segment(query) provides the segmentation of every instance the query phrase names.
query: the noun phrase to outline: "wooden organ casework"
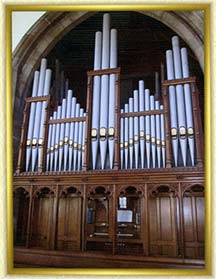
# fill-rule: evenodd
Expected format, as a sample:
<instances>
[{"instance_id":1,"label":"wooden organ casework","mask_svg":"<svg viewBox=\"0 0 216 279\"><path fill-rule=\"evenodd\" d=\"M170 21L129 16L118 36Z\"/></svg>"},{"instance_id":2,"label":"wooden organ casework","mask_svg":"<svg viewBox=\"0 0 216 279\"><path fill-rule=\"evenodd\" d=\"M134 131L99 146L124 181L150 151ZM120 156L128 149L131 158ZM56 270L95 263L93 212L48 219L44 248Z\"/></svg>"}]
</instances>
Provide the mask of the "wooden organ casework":
<instances>
[{"instance_id":1,"label":"wooden organ casework","mask_svg":"<svg viewBox=\"0 0 216 279\"><path fill-rule=\"evenodd\" d=\"M203 136L199 103L199 94L196 84L196 78L190 76L186 47L180 48L178 36L172 38L171 50L166 50L166 61L167 79L162 82L161 98L145 86L145 81L140 80L126 103L121 108L120 91L120 69L117 62L117 29L110 29L110 14L103 14L103 31L96 32L95 39L94 68L88 72L87 97L87 108L81 108L72 89L67 88L67 94L57 101L52 94L51 69L47 69L47 60L42 58L40 70L35 71L31 97L26 99L17 167L14 177L14 229L15 263L30 264L79 267L116 267L132 266L136 267L155 266L190 266L194 268L204 266L204 187L203 150ZM44 255L59 257L58 262L49 263ZM65 256L72 255L69 262L65 263Z\"/></svg>"}]
</instances>

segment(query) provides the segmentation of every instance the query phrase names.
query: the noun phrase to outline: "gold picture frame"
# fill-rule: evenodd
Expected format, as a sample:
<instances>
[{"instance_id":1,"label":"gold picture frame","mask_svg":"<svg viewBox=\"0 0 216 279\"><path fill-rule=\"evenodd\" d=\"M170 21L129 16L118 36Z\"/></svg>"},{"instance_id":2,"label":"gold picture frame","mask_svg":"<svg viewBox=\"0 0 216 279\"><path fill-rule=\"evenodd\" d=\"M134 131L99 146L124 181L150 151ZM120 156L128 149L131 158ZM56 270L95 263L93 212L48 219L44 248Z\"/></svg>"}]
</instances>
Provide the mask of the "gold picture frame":
<instances>
[{"instance_id":1,"label":"gold picture frame","mask_svg":"<svg viewBox=\"0 0 216 279\"><path fill-rule=\"evenodd\" d=\"M211 274L211 199L211 154L210 139L211 133L210 126L211 104L210 95L211 91L210 52L210 20L211 8L210 4L139 4L135 5L131 4L113 5L46 5L9 5L5 5L6 19L6 92L6 122L7 152L6 156L7 166L7 179L6 177L7 186L7 270L9 274L15 274L19 275L23 274L54 275L131 275L135 276L142 275L167 275L185 275L190 276L207 275ZM206 218L205 249L205 257L206 265L204 269L197 270L191 269L131 269L111 268L113 269L77 268L66 269L62 268L13 268L13 218L12 199L13 189L12 185L13 179L12 157L13 153L12 142L12 61L11 38L11 17L12 11L65 11L69 12L84 11L139 11L141 10L150 11L163 10L203 10L205 13L205 96L205 136L206 140L205 149L206 190L205 194L206 208L205 214Z\"/></svg>"}]
</instances>

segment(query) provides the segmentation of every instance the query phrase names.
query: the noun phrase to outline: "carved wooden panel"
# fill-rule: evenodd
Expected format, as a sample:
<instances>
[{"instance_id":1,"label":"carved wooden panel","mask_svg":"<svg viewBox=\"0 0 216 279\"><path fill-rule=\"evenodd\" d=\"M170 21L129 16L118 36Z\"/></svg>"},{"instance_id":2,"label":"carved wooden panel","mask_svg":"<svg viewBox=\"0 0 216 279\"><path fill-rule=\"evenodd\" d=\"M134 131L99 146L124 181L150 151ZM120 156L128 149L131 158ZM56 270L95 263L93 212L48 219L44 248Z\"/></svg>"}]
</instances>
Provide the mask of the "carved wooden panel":
<instances>
[{"instance_id":1,"label":"carved wooden panel","mask_svg":"<svg viewBox=\"0 0 216 279\"><path fill-rule=\"evenodd\" d=\"M205 238L204 234L205 228L205 213L204 192L204 188L200 185L194 185L189 188L184 192L183 203L183 216L184 230L185 252L185 258L204 258L204 242Z\"/></svg>"},{"instance_id":2,"label":"carved wooden panel","mask_svg":"<svg viewBox=\"0 0 216 279\"><path fill-rule=\"evenodd\" d=\"M149 228L150 250L150 255L157 256L177 257L178 255L177 225L176 202L176 198L172 191L171 187L165 186L159 186L149 197L148 204Z\"/></svg>"},{"instance_id":3,"label":"carved wooden panel","mask_svg":"<svg viewBox=\"0 0 216 279\"><path fill-rule=\"evenodd\" d=\"M81 240L81 231L82 201L81 197L67 197L59 199L58 218L57 241L57 249L62 250L80 250Z\"/></svg>"}]
</instances>

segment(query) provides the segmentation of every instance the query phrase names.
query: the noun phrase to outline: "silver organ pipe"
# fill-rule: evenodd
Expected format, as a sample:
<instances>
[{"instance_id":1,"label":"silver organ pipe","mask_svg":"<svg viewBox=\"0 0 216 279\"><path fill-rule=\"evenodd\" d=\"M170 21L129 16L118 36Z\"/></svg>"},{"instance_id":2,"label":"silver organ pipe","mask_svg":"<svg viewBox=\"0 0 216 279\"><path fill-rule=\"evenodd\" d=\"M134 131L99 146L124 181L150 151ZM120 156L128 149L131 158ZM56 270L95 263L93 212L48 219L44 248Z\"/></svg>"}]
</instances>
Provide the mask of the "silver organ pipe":
<instances>
[{"instance_id":1,"label":"silver organ pipe","mask_svg":"<svg viewBox=\"0 0 216 279\"><path fill-rule=\"evenodd\" d=\"M108 137L109 155L110 169L113 169L114 155L114 138L115 128L114 130L115 124L115 90L116 74L110 74L109 79L109 101L108 122ZM117 66L117 30L115 29L111 29L110 36L110 68L116 68Z\"/></svg>"},{"instance_id":2,"label":"silver organ pipe","mask_svg":"<svg viewBox=\"0 0 216 279\"><path fill-rule=\"evenodd\" d=\"M64 143L64 161L63 170L66 171L67 167L67 160L68 156L69 142L70 124L68 121L67 123L65 123ZM70 118L71 114L72 106L72 98L73 94L72 90L68 90L67 100L66 113L66 118Z\"/></svg>"},{"instance_id":3,"label":"silver organ pipe","mask_svg":"<svg viewBox=\"0 0 216 279\"><path fill-rule=\"evenodd\" d=\"M101 81L101 77L99 76L94 76L93 85L93 99L92 120L91 141L91 148L92 168L95 169L96 167L96 163L98 151L99 128L100 114L100 95ZM98 31L95 35L95 43L94 64L94 70L98 70L101 69L101 65L102 37L102 32Z\"/></svg>"},{"instance_id":4,"label":"silver organ pipe","mask_svg":"<svg viewBox=\"0 0 216 279\"><path fill-rule=\"evenodd\" d=\"M169 101L170 113L171 133L172 143L173 157L175 166L179 165L178 164L178 146L177 127L177 108L176 101L175 86L171 85L170 87L169 85ZM167 74L167 79L169 80L173 80L174 78L173 58L173 55L171 50L167 50L166 53Z\"/></svg>"},{"instance_id":5,"label":"silver organ pipe","mask_svg":"<svg viewBox=\"0 0 216 279\"><path fill-rule=\"evenodd\" d=\"M162 129L160 121L160 115L158 114L157 113L155 117L156 127L156 141L157 157L157 165L159 169L161 166L161 129ZM155 101L155 110L159 110L160 109L160 105L159 101Z\"/></svg>"},{"instance_id":6,"label":"silver organ pipe","mask_svg":"<svg viewBox=\"0 0 216 279\"><path fill-rule=\"evenodd\" d=\"M59 147L58 151L59 153L58 170L59 171L61 171L62 167L63 151L64 138L65 128L65 123L60 123L60 130ZM61 118L62 119L66 118L66 100L65 97L62 101L62 105Z\"/></svg>"},{"instance_id":7,"label":"silver organ pipe","mask_svg":"<svg viewBox=\"0 0 216 279\"><path fill-rule=\"evenodd\" d=\"M101 165L101 169L102 169L106 168L105 163L106 163L107 147L107 137L108 119L108 115L109 93L109 76L107 75L102 75L101 80L101 89L100 110L100 149ZM108 14L104 14L103 21L103 25L102 46L102 69L108 69L109 67L109 57L110 57L109 53L110 47L110 15Z\"/></svg>"},{"instance_id":8,"label":"silver organ pipe","mask_svg":"<svg viewBox=\"0 0 216 279\"><path fill-rule=\"evenodd\" d=\"M165 169L166 165L166 156L165 147L166 149L165 142L165 127L164 114L160 114L160 121L161 135L161 139L162 155L162 165ZM160 109L163 110L164 108L164 106L162 105L160 105Z\"/></svg>"},{"instance_id":9,"label":"silver organ pipe","mask_svg":"<svg viewBox=\"0 0 216 279\"><path fill-rule=\"evenodd\" d=\"M51 145L52 135L53 128L53 124L50 124L49 126L48 137L47 148L46 163L46 168L47 172L49 170L50 162ZM51 115L50 120L54 119L53 118Z\"/></svg>"},{"instance_id":10,"label":"silver organ pipe","mask_svg":"<svg viewBox=\"0 0 216 279\"><path fill-rule=\"evenodd\" d=\"M190 85L186 83L185 85L184 83L184 96L186 115L187 133L188 137L189 149L191 160L192 166L194 166L195 156L194 157L195 152L194 134L193 115L192 110L192 103L191 96ZM189 78L189 65L188 60L187 49L185 48L181 48L182 69L183 77L184 78Z\"/></svg>"},{"instance_id":11,"label":"silver organ pipe","mask_svg":"<svg viewBox=\"0 0 216 279\"><path fill-rule=\"evenodd\" d=\"M57 171L57 166L59 154L59 147L60 131L60 123L57 123L56 126L55 136L54 153L54 171ZM58 120L61 119L61 113L62 107L59 105L57 109L57 118Z\"/></svg>"},{"instance_id":12,"label":"silver organ pipe","mask_svg":"<svg viewBox=\"0 0 216 279\"><path fill-rule=\"evenodd\" d=\"M31 170L34 171L36 170L36 163L38 152L38 142L40 125L40 121L42 106L42 102L37 102L36 105L35 115L33 132L32 147L32 161ZM38 89L37 96L43 96L43 92L44 86L45 75L47 64L47 60L43 58L41 61L40 71Z\"/></svg>"},{"instance_id":13,"label":"silver organ pipe","mask_svg":"<svg viewBox=\"0 0 216 279\"><path fill-rule=\"evenodd\" d=\"M124 146L125 162L125 169L129 168L128 167L128 163L129 149L129 120L127 116L124 120ZM124 108L124 112L127 113L129 112L129 105L127 104L125 104Z\"/></svg>"},{"instance_id":14,"label":"silver organ pipe","mask_svg":"<svg viewBox=\"0 0 216 279\"><path fill-rule=\"evenodd\" d=\"M180 143L182 157L183 161L183 165L186 166L187 143L186 134L186 124L185 109L184 98L183 87L181 84L177 84L179 85L176 85L176 95L177 109L178 123L178 127ZM174 60L174 67L175 79L181 79L182 77L181 56L180 54L179 39L176 35L172 39L173 54Z\"/></svg>"},{"instance_id":15,"label":"silver organ pipe","mask_svg":"<svg viewBox=\"0 0 216 279\"><path fill-rule=\"evenodd\" d=\"M77 162L78 144L78 140L79 126L79 122L75 122L74 132L74 136L73 151L73 169L75 172L76 168ZM76 115L74 116L79 117L80 117L80 105L78 102L76 105Z\"/></svg>"},{"instance_id":16,"label":"silver organ pipe","mask_svg":"<svg viewBox=\"0 0 216 279\"><path fill-rule=\"evenodd\" d=\"M139 136L140 140L140 150L141 164L141 168L144 168L145 164L145 118L144 116L140 116L139 119L139 124L140 132ZM139 111L141 112L145 110L145 106L144 101L145 97L144 96L144 82L145 81L141 80L139 82Z\"/></svg>"},{"instance_id":17,"label":"silver organ pipe","mask_svg":"<svg viewBox=\"0 0 216 279\"><path fill-rule=\"evenodd\" d=\"M150 126L151 142L151 153L152 157L151 155L152 161L152 168L155 168L156 166L156 138L155 121L155 115L150 115ZM155 108L155 104L154 97L152 94L150 97L150 110L154 110Z\"/></svg>"},{"instance_id":18,"label":"silver organ pipe","mask_svg":"<svg viewBox=\"0 0 216 279\"><path fill-rule=\"evenodd\" d=\"M145 118L145 123L146 145L146 156L147 168L150 168L150 154L151 146L150 142L151 138L150 132L151 134L150 127L150 115L146 115ZM145 110L148 111L150 110L150 91L149 89L145 89Z\"/></svg>"},{"instance_id":19,"label":"silver organ pipe","mask_svg":"<svg viewBox=\"0 0 216 279\"><path fill-rule=\"evenodd\" d=\"M123 169L124 165L124 119L122 116L120 119L120 155L121 169ZM124 109L120 109L122 110L119 112L124 113Z\"/></svg>"},{"instance_id":20,"label":"silver organ pipe","mask_svg":"<svg viewBox=\"0 0 216 279\"><path fill-rule=\"evenodd\" d=\"M129 119L129 149L130 167L132 170L133 166L133 162L134 140L134 121L133 117L130 116ZM133 98L129 98L129 112L134 112L134 102Z\"/></svg>"},{"instance_id":21,"label":"silver organ pipe","mask_svg":"<svg viewBox=\"0 0 216 279\"><path fill-rule=\"evenodd\" d=\"M55 143L55 139L56 127L57 124L51 124L52 126L51 142L50 152L50 156L49 171L53 171L54 155L55 148L54 147ZM57 111L54 111L53 116L54 121L56 118L57 120Z\"/></svg>"},{"instance_id":22,"label":"silver organ pipe","mask_svg":"<svg viewBox=\"0 0 216 279\"><path fill-rule=\"evenodd\" d=\"M31 103L30 111L29 122L27 135L26 150L26 171L30 170L29 169L30 159L32 148L31 146L33 134L34 125L35 117L36 103L34 102ZM36 97L37 96L39 77L39 71L35 71L34 76L33 86L32 93L32 97Z\"/></svg>"},{"instance_id":23,"label":"silver organ pipe","mask_svg":"<svg viewBox=\"0 0 216 279\"><path fill-rule=\"evenodd\" d=\"M84 162L85 150L85 137L86 125L86 121L83 122L83 126L82 141L82 156L81 161L82 159L81 163L81 167L82 166ZM83 116L86 117L86 113L84 113Z\"/></svg>"},{"instance_id":24,"label":"silver organ pipe","mask_svg":"<svg viewBox=\"0 0 216 279\"><path fill-rule=\"evenodd\" d=\"M82 149L82 145L83 129L83 122L81 121L77 124L79 124L78 131L78 148L77 146L78 153L77 168L78 172L81 168L81 161ZM84 110L82 107L80 110L80 117L83 117L84 111Z\"/></svg>"},{"instance_id":25,"label":"silver organ pipe","mask_svg":"<svg viewBox=\"0 0 216 279\"><path fill-rule=\"evenodd\" d=\"M68 166L68 170L71 171L72 169L72 160L73 156L74 140L74 130L75 124L73 121L71 124L70 122L70 126L69 141L69 147ZM73 118L79 113L77 112L76 111L76 98L74 97L73 96L72 101L71 114L71 118Z\"/></svg>"},{"instance_id":26,"label":"silver organ pipe","mask_svg":"<svg viewBox=\"0 0 216 279\"><path fill-rule=\"evenodd\" d=\"M40 165L42 162L42 155L44 139L44 124L46 119L45 118L46 115L47 101L43 101L42 104L42 106L40 118L39 132L38 147L38 170L40 166ZM51 80L51 70L49 69L47 69L45 73L45 79L44 83L43 96L47 96L49 95Z\"/></svg>"},{"instance_id":27,"label":"silver organ pipe","mask_svg":"<svg viewBox=\"0 0 216 279\"><path fill-rule=\"evenodd\" d=\"M135 162L135 166L136 170L138 168L139 160L139 121L138 117L134 117L134 146ZM139 90L135 90L133 91L134 107L134 112L138 112L139 108L138 91Z\"/></svg>"}]
</instances>

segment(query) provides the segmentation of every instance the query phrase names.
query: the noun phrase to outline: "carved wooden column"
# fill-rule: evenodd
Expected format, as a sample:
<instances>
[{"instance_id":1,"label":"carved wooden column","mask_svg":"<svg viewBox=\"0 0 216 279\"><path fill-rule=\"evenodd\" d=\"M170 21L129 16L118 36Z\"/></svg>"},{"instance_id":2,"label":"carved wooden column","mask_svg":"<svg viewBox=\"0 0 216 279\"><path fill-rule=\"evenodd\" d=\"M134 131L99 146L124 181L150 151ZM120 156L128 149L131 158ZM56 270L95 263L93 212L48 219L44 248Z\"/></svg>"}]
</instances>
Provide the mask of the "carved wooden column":
<instances>
[{"instance_id":1,"label":"carved wooden column","mask_svg":"<svg viewBox=\"0 0 216 279\"><path fill-rule=\"evenodd\" d=\"M171 144L170 126L170 116L169 105L168 90L168 86L163 84L163 93L164 109L165 125L166 143L166 168L171 168L172 166L172 161Z\"/></svg>"},{"instance_id":2,"label":"carved wooden column","mask_svg":"<svg viewBox=\"0 0 216 279\"><path fill-rule=\"evenodd\" d=\"M28 214L27 229L26 247L29 248L30 244L30 231L32 220L32 205L33 193L33 189L32 185L30 185L29 196L29 207Z\"/></svg>"},{"instance_id":3,"label":"carved wooden column","mask_svg":"<svg viewBox=\"0 0 216 279\"><path fill-rule=\"evenodd\" d=\"M19 149L18 160L17 164L16 173L18 174L25 169L23 164L25 160L24 161L25 155L26 144L27 136L27 131L29 119L30 107L30 103L26 103L25 106L23 114L23 121L21 129L21 135Z\"/></svg>"}]
</instances>

